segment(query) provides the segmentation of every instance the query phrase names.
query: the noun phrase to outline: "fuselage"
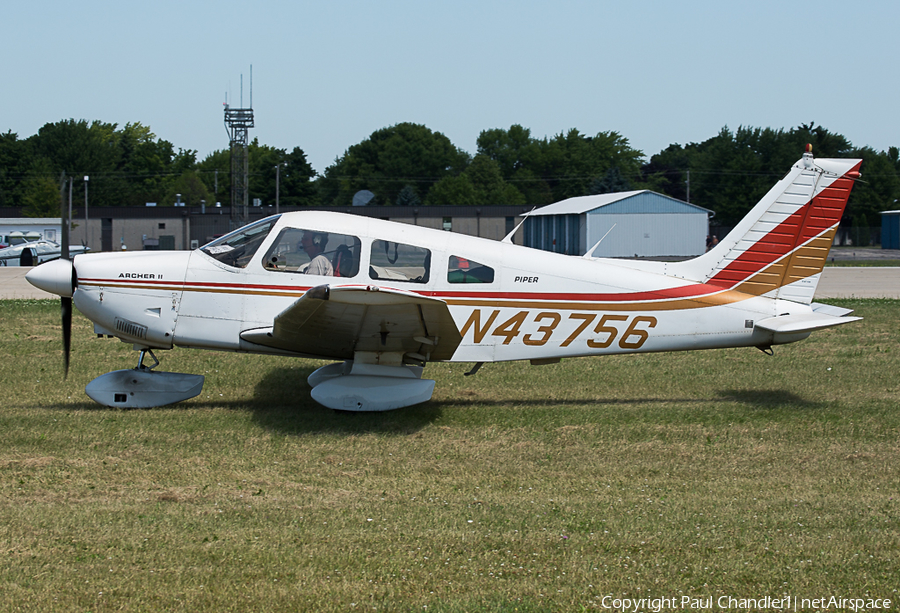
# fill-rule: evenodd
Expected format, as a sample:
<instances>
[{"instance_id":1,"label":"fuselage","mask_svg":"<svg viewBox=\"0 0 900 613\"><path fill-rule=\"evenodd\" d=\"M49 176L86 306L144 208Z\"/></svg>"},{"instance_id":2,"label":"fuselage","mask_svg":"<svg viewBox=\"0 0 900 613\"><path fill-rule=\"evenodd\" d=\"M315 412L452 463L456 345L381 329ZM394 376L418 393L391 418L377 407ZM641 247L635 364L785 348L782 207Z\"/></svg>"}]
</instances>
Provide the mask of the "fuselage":
<instances>
[{"instance_id":1,"label":"fuselage","mask_svg":"<svg viewBox=\"0 0 900 613\"><path fill-rule=\"evenodd\" d=\"M445 301L462 338L451 361L480 362L529 359L542 360L587 355L769 345L772 337L754 327L754 322L778 315L810 313L808 305L747 294L697 281L638 269L626 261L565 256L511 244L352 215L324 212L293 212L254 223L257 232L220 240L190 252L150 252L86 254L75 257L77 288L73 296L76 307L95 323L97 332L117 336L136 345L157 348L186 347L266 353L280 352L241 340L242 331L271 326L273 319L311 288L323 285L392 288ZM309 245L317 235L324 248L318 256Z\"/></svg>"}]
</instances>

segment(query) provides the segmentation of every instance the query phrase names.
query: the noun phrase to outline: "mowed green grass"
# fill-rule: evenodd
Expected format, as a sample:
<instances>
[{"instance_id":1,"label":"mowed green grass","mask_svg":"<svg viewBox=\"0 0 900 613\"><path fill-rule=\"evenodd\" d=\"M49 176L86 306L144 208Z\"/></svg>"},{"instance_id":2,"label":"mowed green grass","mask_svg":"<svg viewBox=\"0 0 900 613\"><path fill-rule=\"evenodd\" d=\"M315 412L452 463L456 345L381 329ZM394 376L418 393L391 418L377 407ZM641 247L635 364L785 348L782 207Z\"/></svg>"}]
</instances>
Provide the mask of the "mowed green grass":
<instances>
[{"instance_id":1,"label":"mowed green grass","mask_svg":"<svg viewBox=\"0 0 900 613\"><path fill-rule=\"evenodd\" d=\"M439 382L432 402L383 414L335 414L310 400L306 377L319 362L177 349L160 353L160 369L205 374L203 395L170 408L122 411L97 406L82 393L86 383L105 371L135 366L137 353L116 340L94 338L88 321L76 312L70 377L62 379L58 304L48 301L0 301L0 369L4 402L0 417L0 611L564 611L601 608L602 597L862 597L900 599L900 486L900 399L899 300L829 301L855 309L865 320L815 334L801 343L775 348L774 358L752 349L567 360L558 365L486 364L475 377L462 376L471 365L430 364L425 373Z\"/></svg>"}]
</instances>

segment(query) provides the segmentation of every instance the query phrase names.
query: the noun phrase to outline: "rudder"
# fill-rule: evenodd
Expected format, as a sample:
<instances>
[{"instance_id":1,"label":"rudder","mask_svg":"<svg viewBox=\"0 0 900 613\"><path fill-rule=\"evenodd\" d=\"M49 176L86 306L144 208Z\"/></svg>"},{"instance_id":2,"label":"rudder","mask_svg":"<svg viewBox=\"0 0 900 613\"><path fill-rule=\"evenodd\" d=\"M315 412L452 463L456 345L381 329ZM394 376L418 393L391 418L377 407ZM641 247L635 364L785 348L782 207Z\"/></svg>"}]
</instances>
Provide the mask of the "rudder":
<instances>
[{"instance_id":1,"label":"rudder","mask_svg":"<svg viewBox=\"0 0 900 613\"><path fill-rule=\"evenodd\" d=\"M811 153L805 153L786 176L768 192L741 222L710 252L683 264L687 274L706 283L755 295L762 295L810 304L854 182L859 175L861 160L827 159L815 160Z\"/></svg>"}]
</instances>

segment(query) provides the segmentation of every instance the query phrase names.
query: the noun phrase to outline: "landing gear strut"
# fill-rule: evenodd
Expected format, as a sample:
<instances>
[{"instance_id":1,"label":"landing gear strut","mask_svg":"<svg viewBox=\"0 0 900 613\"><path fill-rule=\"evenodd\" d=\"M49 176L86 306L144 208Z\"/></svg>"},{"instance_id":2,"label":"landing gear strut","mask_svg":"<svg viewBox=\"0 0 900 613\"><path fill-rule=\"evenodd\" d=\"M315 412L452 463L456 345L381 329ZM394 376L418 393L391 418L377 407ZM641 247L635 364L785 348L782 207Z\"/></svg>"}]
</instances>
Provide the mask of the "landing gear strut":
<instances>
[{"instance_id":1,"label":"landing gear strut","mask_svg":"<svg viewBox=\"0 0 900 613\"><path fill-rule=\"evenodd\" d=\"M151 371L161 363L150 348L140 350L138 365L134 370L143 371ZM147 366L143 364L145 356L148 352L154 362L151 366Z\"/></svg>"}]
</instances>

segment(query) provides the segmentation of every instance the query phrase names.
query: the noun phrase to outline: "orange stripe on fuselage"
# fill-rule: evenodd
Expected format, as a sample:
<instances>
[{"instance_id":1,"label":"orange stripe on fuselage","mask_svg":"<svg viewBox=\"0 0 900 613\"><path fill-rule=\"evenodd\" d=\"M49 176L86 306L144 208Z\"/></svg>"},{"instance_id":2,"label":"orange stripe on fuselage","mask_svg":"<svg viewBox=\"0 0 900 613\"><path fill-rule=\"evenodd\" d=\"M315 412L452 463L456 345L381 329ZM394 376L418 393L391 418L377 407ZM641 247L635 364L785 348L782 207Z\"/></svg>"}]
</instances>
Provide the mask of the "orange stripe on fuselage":
<instances>
[{"instance_id":1,"label":"orange stripe on fuselage","mask_svg":"<svg viewBox=\"0 0 900 613\"><path fill-rule=\"evenodd\" d=\"M736 303L753 297L754 295L703 284L692 284L678 287L649 291L625 293L559 293L472 291L419 291L413 293L442 300L453 306L570 310L653 311L694 309ZM161 291L178 291L240 295L293 297L301 297L310 287L251 284L203 283L190 282L183 285L166 281L132 281L125 283L108 279L78 279L79 286Z\"/></svg>"}]
</instances>

